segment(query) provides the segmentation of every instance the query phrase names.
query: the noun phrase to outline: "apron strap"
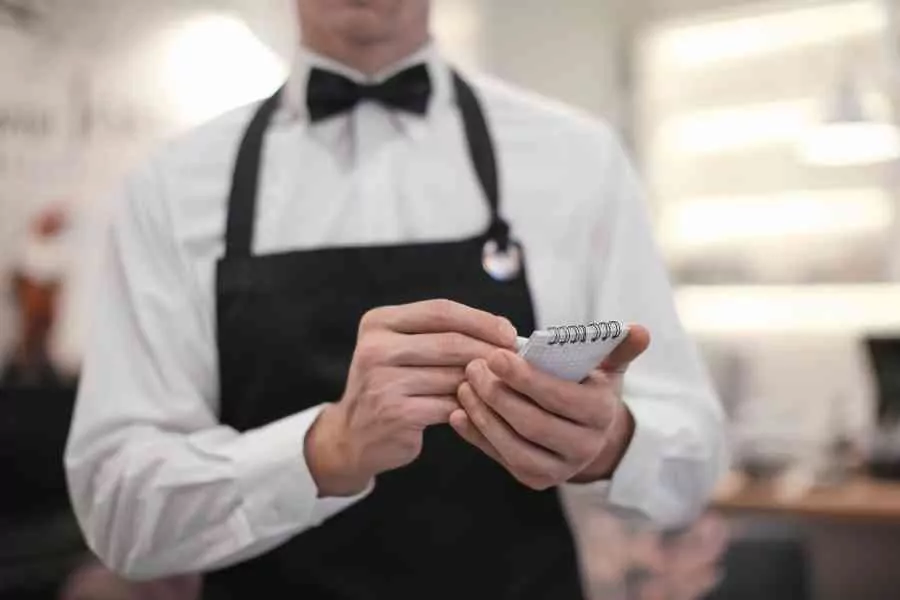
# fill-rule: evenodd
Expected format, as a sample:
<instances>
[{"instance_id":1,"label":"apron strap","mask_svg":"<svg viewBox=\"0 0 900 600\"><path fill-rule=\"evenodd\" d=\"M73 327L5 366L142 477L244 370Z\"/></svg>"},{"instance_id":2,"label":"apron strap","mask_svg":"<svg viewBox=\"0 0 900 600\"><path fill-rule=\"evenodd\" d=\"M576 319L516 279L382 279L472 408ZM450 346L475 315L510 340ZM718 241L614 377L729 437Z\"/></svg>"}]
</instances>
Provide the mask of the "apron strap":
<instances>
[{"instance_id":1,"label":"apron strap","mask_svg":"<svg viewBox=\"0 0 900 600\"><path fill-rule=\"evenodd\" d=\"M281 88L260 106L247 128L239 148L233 172L228 205L228 212L225 242L226 246L226 257L249 257L252 253L252 244L255 221L255 214L260 167L265 133L273 115L279 105L281 95L284 88Z\"/></svg>"},{"instance_id":2,"label":"apron strap","mask_svg":"<svg viewBox=\"0 0 900 600\"><path fill-rule=\"evenodd\" d=\"M494 147L484 113L473 89L455 70L453 76L455 91L465 130L471 160L489 205L490 215L490 225L486 235L490 239L497 241L500 250L505 251L509 240L509 227L499 214L499 184Z\"/></svg>"},{"instance_id":3,"label":"apron strap","mask_svg":"<svg viewBox=\"0 0 900 600\"><path fill-rule=\"evenodd\" d=\"M228 211L225 242L227 258L251 256L263 144L266 130L278 106L284 87L262 103L246 129L236 157L228 202ZM465 130L470 158L489 206L490 224L485 236L497 242L499 249L505 250L509 241L509 227L499 214L499 186L494 146L482 108L473 89L457 72L453 71L454 87Z\"/></svg>"}]
</instances>

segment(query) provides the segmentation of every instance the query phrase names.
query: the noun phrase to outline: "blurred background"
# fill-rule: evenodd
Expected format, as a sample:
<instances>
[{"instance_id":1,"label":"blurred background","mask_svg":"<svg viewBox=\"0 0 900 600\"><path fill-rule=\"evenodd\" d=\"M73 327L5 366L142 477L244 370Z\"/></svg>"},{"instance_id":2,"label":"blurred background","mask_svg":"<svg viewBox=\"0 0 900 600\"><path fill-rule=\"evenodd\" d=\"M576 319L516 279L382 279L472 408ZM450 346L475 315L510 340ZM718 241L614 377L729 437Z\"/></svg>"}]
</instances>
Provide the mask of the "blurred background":
<instances>
[{"instance_id":1,"label":"blurred background","mask_svg":"<svg viewBox=\"0 0 900 600\"><path fill-rule=\"evenodd\" d=\"M653 535L576 497L570 509L585 515L578 530L588 585L597 597L900 598L900 511L900 308L900 0L434 0L434 31L445 53L464 67L479 69L604 117L620 132L644 178L660 246L670 266L680 314L703 350L727 410L734 466L708 516L689 531ZM0 598L179 598L194 593L190 581L131 587L98 570L83 547L68 509L60 462L75 388L97 255L115 187L132 167L163 141L226 110L271 94L283 80L297 40L291 0L0 0L0 458L4 479L0 520Z\"/></svg>"}]
</instances>

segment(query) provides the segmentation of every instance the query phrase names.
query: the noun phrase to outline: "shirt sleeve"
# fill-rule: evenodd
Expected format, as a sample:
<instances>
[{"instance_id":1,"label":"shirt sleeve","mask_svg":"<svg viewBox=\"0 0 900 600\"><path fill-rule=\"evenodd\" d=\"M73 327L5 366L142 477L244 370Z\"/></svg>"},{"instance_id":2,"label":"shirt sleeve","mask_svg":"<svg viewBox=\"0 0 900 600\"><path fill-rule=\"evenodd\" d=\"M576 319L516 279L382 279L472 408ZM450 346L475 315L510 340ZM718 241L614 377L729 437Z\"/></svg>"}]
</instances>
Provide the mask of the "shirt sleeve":
<instances>
[{"instance_id":1,"label":"shirt sleeve","mask_svg":"<svg viewBox=\"0 0 900 600\"><path fill-rule=\"evenodd\" d=\"M647 327L652 338L649 349L631 365L624 379L623 399L633 415L636 426L630 445L611 480L577 487L593 490L614 507L637 512L661 526L679 526L696 517L704 508L727 463L722 410L696 346L684 331L675 309L668 273L654 240L648 211L635 173L617 139L611 135L610 153L604 170L607 196L595 212L592 270L593 313L599 319L614 319Z\"/></svg>"},{"instance_id":2,"label":"shirt sleeve","mask_svg":"<svg viewBox=\"0 0 900 600\"><path fill-rule=\"evenodd\" d=\"M90 546L110 568L135 579L213 570L260 555L365 496L320 499L303 455L304 437L322 407L309 409L256 430L240 433L219 423L217 360L213 323L200 299L198 280L178 245L157 172L151 165L134 175L117 203L101 270L77 403L64 457L73 507Z\"/></svg>"}]
</instances>

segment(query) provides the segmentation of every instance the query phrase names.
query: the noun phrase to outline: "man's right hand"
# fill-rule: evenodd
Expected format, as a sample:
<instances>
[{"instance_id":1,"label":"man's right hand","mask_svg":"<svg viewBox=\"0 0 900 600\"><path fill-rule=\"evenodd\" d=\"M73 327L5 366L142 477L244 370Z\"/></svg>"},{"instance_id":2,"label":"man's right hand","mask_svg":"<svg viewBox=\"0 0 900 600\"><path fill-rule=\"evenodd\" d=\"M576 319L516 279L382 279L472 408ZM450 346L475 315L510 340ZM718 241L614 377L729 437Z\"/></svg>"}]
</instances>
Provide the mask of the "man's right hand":
<instances>
[{"instance_id":1,"label":"man's right hand","mask_svg":"<svg viewBox=\"0 0 900 600\"><path fill-rule=\"evenodd\" d=\"M515 349L516 330L507 319L448 300L431 300L406 305L377 308L367 313L362 319L344 394L339 403L327 405L306 435L305 456L321 497L353 495L362 492L377 474L409 464L420 455L425 427L448 422L450 414L459 407L455 393L465 378L465 367L473 360L487 357L498 348Z\"/></svg>"}]
</instances>

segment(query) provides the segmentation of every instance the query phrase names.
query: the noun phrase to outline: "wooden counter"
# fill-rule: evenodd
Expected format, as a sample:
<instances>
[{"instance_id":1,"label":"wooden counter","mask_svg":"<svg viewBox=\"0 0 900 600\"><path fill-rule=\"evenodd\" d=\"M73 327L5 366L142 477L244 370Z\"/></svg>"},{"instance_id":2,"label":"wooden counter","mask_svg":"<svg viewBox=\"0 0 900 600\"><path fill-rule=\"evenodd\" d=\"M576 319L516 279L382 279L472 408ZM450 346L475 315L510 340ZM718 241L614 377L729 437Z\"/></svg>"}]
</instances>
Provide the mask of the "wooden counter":
<instances>
[{"instance_id":1,"label":"wooden counter","mask_svg":"<svg viewBox=\"0 0 900 600\"><path fill-rule=\"evenodd\" d=\"M855 476L847 481L831 487L815 488L805 492L786 494L781 487L772 482L749 481L744 475L732 474L725 479L717 491L712 504L713 508L729 512L757 512L842 520L846 519L890 522L900 524L900 482L875 480L864 476Z\"/></svg>"}]
</instances>

